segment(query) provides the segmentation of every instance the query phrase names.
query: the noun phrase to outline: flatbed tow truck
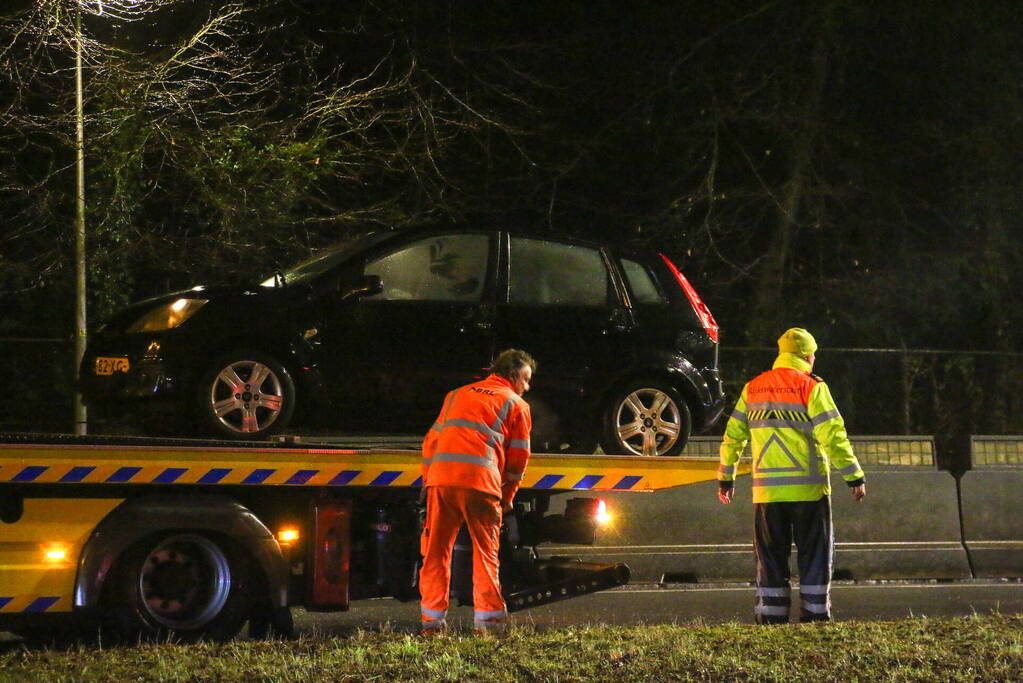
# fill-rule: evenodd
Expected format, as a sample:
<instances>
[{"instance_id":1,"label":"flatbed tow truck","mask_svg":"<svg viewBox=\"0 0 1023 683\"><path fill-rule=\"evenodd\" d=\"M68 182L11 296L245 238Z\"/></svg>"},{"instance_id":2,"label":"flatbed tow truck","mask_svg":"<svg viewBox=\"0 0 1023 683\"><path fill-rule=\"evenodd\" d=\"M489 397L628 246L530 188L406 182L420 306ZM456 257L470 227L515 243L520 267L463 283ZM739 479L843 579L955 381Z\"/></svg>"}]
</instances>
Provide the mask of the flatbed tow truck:
<instances>
[{"instance_id":1,"label":"flatbed tow truck","mask_svg":"<svg viewBox=\"0 0 1023 683\"><path fill-rule=\"evenodd\" d=\"M416 600L421 517L419 451L383 448L346 448L283 437L274 443L0 433L0 628L31 637L99 630L113 639L163 638L227 640L235 636L248 621L252 637L292 633L291 607L300 606L312 611L344 611L353 600L380 597ZM714 479L717 463L703 458L533 454L512 512L505 516L501 544L501 583L511 612L626 584L630 578L627 565L585 563L566 558L539 559L535 548L543 542L593 544L604 502L593 496L568 499L562 514L548 514L552 495L609 491L647 492ZM456 550L452 581L454 596L463 604L471 604L471 581Z\"/></svg>"}]
</instances>

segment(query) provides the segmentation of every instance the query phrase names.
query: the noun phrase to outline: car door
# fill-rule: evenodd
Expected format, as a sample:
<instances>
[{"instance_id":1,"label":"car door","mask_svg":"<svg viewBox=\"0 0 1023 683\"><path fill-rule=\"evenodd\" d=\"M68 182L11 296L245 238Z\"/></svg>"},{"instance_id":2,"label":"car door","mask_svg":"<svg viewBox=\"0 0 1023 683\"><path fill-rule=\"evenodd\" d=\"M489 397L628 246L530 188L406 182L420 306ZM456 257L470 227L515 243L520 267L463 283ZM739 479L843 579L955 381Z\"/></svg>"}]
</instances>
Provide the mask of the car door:
<instances>
[{"instance_id":1,"label":"car door","mask_svg":"<svg viewBox=\"0 0 1023 683\"><path fill-rule=\"evenodd\" d=\"M347 302L320 335L320 370L347 422L374 430L397 431L425 431L432 422L447 391L484 374L493 351L493 258L497 237L484 231L430 235L380 249L365 259L361 274L379 276L383 291Z\"/></svg>"},{"instance_id":2,"label":"car door","mask_svg":"<svg viewBox=\"0 0 1023 683\"><path fill-rule=\"evenodd\" d=\"M503 299L498 308L496 350L511 347L524 349L536 358L539 366L532 392L526 396L533 406L535 447L556 448L561 445L553 441L569 441L581 436L583 444L597 436L595 417L599 407L599 394L605 382L631 360L632 351L628 341L632 328L631 312L609 269L608 260L600 248L547 239L511 235L503 252L506 256Z\"/></svg>"}]
</instances>

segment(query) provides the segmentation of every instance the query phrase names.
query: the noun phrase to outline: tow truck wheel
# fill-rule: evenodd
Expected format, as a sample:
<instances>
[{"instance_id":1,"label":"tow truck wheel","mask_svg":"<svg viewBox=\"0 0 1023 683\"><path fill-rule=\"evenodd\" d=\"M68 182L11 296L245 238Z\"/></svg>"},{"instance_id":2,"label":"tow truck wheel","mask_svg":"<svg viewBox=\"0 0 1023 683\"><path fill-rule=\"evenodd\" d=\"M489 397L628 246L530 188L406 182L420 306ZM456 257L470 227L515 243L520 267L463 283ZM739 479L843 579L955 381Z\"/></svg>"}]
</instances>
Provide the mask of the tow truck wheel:
<instances>
[{"instance_id":1,"label":"tow truck wheel","mask_svg":"<svg viewBox=\"0 0 1023 683\"><path fill-rule=\"evenodd\" d=\"M200 381L197 400L199 413L208 430L220 436L235 439L263 439L286 426L291 418L295 408L296 394L294 383L288 371L275 358L258 352L238 351L222 357Z\"/></svg>"},{"instance_id":2,"label":"tow truck wheel","mask_svg":"<svg viewBox=\"0 0 1023 683\"><path fill-rule=\"evenodd\" d=\"M104 629L118 640L175 638L187 641L203 639L222 641L233 639L249 616L249 575L242 553L225 542L197 534L182 533L140 543L127 552L115 567L104 592Z\"/></svg>"},{"instance_id":3,"label":"tow truck wheel","mask_svg":"<svg viewBox=\"0 0 1023 683\"><path fill-rule=\"evenodd\" d=\"M691 428L691 415L688 406L675 389L658 380L643 380L629 383L613 397L605 412L601 446L607 454L674 456L680 455L689 437Z\"/></svg>"}]
</instances>

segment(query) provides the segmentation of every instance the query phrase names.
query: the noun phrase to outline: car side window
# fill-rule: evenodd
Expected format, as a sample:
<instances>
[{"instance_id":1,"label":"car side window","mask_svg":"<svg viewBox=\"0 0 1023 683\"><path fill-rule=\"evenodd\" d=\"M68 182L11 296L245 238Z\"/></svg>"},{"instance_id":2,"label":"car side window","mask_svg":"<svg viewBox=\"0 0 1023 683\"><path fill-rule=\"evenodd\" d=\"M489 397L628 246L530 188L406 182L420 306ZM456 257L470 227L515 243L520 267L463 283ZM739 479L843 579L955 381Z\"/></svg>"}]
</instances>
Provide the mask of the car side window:
<instances>
[{"instance_id":1,"label":"car side window","mask_svg":"<svg viewBox=\"0 0 1023 683\"><path fill-rule=\"evenodd\" d=\"M600 306L607 305L609 280L607 269L599 250L544 240L512 237L511 241L509 299L511 303L520 304Z\"/></svg>"},{"instance_id":2,"label":"car side window","mask_svg":"<svg viewBox=\"0 0 1023 683\"><path fill-rule=\"evenodd\" d=\"M432 237L414 242L368 263L364 271L365 275L378 275L381 279L384 288L380 294L367 298L366 301L389 301L406 300L476 302L481 301L486 276L490 237L484 234L457 234Z\"/></svg>"},{"instance_id":3,"label":"car side window","mask_svg":"<svg viewBox=\"0 0 1023 683\"><path fill-rule=\"evenodd\" d=\"M648 269L638 262L628 259L622 259L621 263L633 296L635 304L663 304L667 303L663 293Z\"/></svg>"}]
</instances>

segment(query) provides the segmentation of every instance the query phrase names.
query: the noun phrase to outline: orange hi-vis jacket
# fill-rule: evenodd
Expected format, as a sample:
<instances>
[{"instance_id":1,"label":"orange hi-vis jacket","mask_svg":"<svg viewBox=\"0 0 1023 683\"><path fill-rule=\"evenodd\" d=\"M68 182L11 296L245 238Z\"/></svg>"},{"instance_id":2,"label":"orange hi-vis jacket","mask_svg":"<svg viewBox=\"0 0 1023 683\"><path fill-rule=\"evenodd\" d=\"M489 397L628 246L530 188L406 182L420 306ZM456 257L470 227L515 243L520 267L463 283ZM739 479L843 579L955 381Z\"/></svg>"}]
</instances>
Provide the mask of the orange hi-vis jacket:
<instances>
[{"instance_id":1,"label":"orange hi-vis jacket","mask_svg":"<svg viewBox=\"0 0 1023 683\"><path fill-rule=\"evenodd\" d=\"M424 438L422 468L423 486L449 486L473 489L499 497L505 507L509 506L519 486L530 455L531 416L528 404L514 391L510 382L496 374L491 374L484 380L455 389L446 396L437 420Z\"/></svg>"}]
</instances>

